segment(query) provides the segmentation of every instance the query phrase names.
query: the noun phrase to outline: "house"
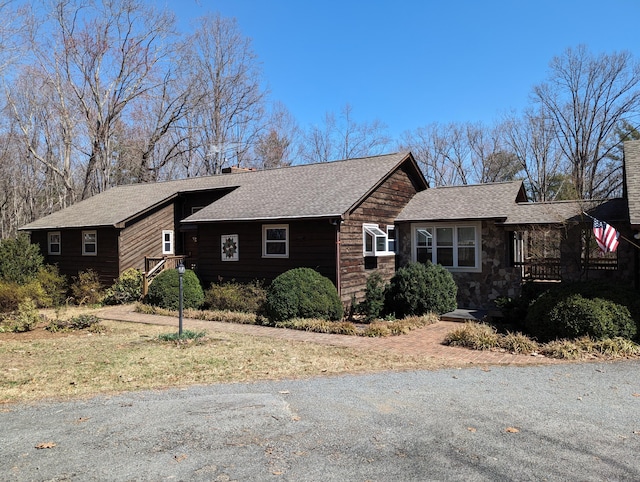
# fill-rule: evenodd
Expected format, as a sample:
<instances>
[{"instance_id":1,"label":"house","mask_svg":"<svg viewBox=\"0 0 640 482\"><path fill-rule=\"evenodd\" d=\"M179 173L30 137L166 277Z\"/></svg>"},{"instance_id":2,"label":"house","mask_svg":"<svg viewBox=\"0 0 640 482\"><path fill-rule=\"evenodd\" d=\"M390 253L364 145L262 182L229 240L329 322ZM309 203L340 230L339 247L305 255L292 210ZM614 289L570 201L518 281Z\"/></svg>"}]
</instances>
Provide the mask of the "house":
<instances>
[{"instance_id":1,"label":"house","mask_svg":"<svg viewBox=\"0 0 640 482\"><path fill-rule=\"evenodd\" d=\"M257 279L271 280L284 271L297 267L312 267L333 281L345 303L362 294L368 273L377 270L388 279L395 273L394 220L415 193L427 189L427 184L412 155L405 152L349 160L268 170L243 172L238 170L215 176L156 183L119 186L26 225L21 230L30 232L32 241L39 244L47 262L58 265L61 273L72 276L90 268L96 270L105 284L111 284L126 268L138 268L150 273L157 262L174 267L179 259L197 272L204 285L221 280L251 281Z\"/></svg>"},{"instance_id":2,"label":"house","mask_svg":"<svg viewBox=\"0 0 640 482\"><path fill-rule=\"evenodd\" d=\"M139 268L149 275L160 268L175 267L180 260L196 271L206 288L211 282L268 280L293 267L312 267L333 281L345 305L363 296L367 277L377 271L388 281L399 266L429 260L447 267L457 283L459 307L489 308L501 297L517 296L524 281L554 283L562 280L609 279L640 285L640 248L631 243L640 230L640 141L625 143L625 197L603 201L528 202L522 181L430 188L410 152L259 171L238 170L216 176L117 187L22 227L40 247L48 262L58 265L62 274L73 275L92 267L108 285L126 268ZM592 216L609 223L628 241L621 242L617 252L600 256L592 237Z\"/></svg>"}]
</instances>

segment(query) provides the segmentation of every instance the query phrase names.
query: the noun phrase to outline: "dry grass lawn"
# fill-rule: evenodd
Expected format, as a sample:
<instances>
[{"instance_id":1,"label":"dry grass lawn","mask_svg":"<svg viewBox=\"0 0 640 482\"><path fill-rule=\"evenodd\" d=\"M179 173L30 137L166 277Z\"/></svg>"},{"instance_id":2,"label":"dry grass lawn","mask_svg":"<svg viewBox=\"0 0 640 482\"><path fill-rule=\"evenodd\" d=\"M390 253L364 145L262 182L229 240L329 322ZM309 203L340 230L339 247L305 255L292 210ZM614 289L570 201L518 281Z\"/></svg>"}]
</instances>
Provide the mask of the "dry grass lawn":
<instances>
[{"instance_id":1,"label":"dry grass lawn","mask_svg":"<svg viewBox=\"0 0 640 482\"><path fill-rule=\"evenodd\" d=\"M65 399L136 390L185 386L196 384L282 379L350 373L437 367L434 361L396 354L365 351L235 334L208 333L201 341L180 346L170 342L160 342L157 335L173 331L170 327L121 322L102 321L102 333L93 333L87 330L62 333L51 333L40 327L28 333L0 333L0 403L26 402L44 399Z\"/></svg>"}]
</instances>

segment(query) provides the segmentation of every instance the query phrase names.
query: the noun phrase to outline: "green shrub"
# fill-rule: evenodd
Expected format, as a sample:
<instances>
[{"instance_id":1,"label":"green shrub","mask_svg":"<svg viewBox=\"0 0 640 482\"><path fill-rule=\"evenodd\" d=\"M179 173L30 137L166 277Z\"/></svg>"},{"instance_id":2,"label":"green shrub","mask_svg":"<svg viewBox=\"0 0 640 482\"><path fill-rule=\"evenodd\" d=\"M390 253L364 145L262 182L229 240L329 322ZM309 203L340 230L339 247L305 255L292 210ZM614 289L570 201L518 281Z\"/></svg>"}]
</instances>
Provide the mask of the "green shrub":
<instances>
[{"instance_id":1,"label":"green shrub","mask_svg":"<svg viewBox=\"0 0 640 482\"><path fill-rule=\"evenodd\" d=\"M77 305L92 305L99 304L103 298L103 288L98 275L94 270L91 269L77 273L79 276L73 277L73 281L70 287L71 294L74 300Z\"/></svg>"},{"instance_id":2,"label":"green shrub","mask_svg":"<svg viewBox=\"0 0 640 482\"><path fill-rule=\"evenodd\" d=\"M3 322L4 327L7 331L16 332L25 332L33 330L41 320L41 317L38 312L36 305L32 300L28 299L19 304L17 310L4 319Z\"/></svg>"},{"instance_id":3,"label":"green shrub","mask_svg":"<svg viewBox=\"0 0 640 482\"><path fill-rule=\"evenodd\" d=\"M314 270L309 268L296 268L281 274L272 282L267 292L265 307L267 316L273 321L280 321L295 318L317 318L331 320L340 320L343 316L343 307L335 287L331 281Z\"/></svg>"},{"instance_id":4,"label":"green shrub","mask_svg":"<svg viewBox=\"0 0 640 482\"><path fill-rule=\"evenodd\" d=\"M43 266L43 258L38 245L30 243L29 237L25 234L20 234L17 238L5 239L0 242L0 280L20 284L24 284L36 278L38 272Z\"/></svg>"},{"instance_id":5,"label":"green shrub","mask_svg":"<svg viewBox=\"0 0 640 482\"><path fill-rule=\"evenodd\" d=\"M398 318L410 315L422 315L430 312L441 314L454 310L457 305L456 301L457 289L451 273L441 266L427 262L427 264L417 263L412 263L405 267L399 269L393 277L386 292L385 305L385 311L394 313Z\"/></svg>"},{"instance_id":6,"label":"green shrub","mask_svg":"<svg viewBox=\"0 0 640 482\"><path fill-rule=\"evenodd\" d=\"M386 284L379 272L373 272L367 279L365 291L365 298L358 306L357 311L365 315L365 321L371 321L380 317L384 309Z\"/></svg>"},{"instance_id":7,"label":"green shrub","mask_svg":"<svg viewBox=\"0 0 640 482\"><path fill-rule=\"evenodd\" d=\"M528 333L541 341L546 341L563 338L575 338L587 335L597 340L619 336L629 338L633 338L637 331L637 326L626 307L608 300L598 298L588 299L579 294L568 294L562 290L548 292L540 296L531 306L528 312L525 325Z\"/></svg>"},{"instance_id":8,"label":"green shrub","mask_svg":"<svg viewBox=\"0 0 640 482\"><path fill-rule=\"evenodd\" d=\"M177 310L179 307L179 275L177 269L168 269L160 273L153 281L150 285L147 298L148 303L152 305L167 309ZM187 269L183 276L183 308L198 308L204 303L204 293L197 276L194 271Z\"/></svg>"},{"instance_id":9,"label":"green shrub","mask_svg":"<svg viewBox=\"0 0 640 482\"><path fill-rule=\"evenodd\" d=\"M111 287L106 290L104 299L104 303L110 305L129 303L139 301L142 297L142 288L144 275L140 270L133 268L129 268L121 273L119 277Z\"/></svg>"},{"instance_id":10,"label":"green shrub","mask_svg":"<svg viewBox=\"0 0 640 482\"><path fill-rule=\"evenodd\" d=\"M556 333L555 328L548 319L548 314L558 303L574 295L579 295L584 298L589 299L597 298L609 301L627 308L636 325L636 334L640 332L640 297L634 289L626 285L614 282L596 281L581 281L562 284L550 287L536 297L532 297L524 319L524 328L526 332L543 340L564 336Z\"/></svg>"},{"instance_id":11,"label":"green shrub","mask_svg":"<svg viewBox=\"0 0 640 482\"><path fill-rule=\"evenodd\" d=\"M217 310L225 310L249 313L258 313L262 311L266 300L266 290L261 282L255 280L253 283L243 284L244 283L231 282L220 284L212 284L208 290L204 293L204 304L206 308Z\"/></svg>"}]
</instances>

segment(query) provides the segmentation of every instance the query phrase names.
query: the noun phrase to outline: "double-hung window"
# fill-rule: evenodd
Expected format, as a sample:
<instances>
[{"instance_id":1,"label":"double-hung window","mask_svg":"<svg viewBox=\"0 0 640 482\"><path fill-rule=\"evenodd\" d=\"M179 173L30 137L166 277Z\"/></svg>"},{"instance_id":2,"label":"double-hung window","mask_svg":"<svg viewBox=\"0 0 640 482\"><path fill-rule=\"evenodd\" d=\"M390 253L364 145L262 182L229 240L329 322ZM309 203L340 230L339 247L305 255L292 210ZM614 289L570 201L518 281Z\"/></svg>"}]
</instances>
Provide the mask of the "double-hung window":
<instances>
[{"instance_id":1,"label":"double-hung window","mask_svg":"<svg viewBox=\"0 0 640 482\"><path fill-rule=\"evenodd\" d=\"M48 255L61 255L61 233L58 231L54 232L48 232Z\"/></svg>"},{"instance_id":2,"label":"double-hung window","mask_svg":"<svg viewBox=\"0 0 640 482\"><path fill-rule=\"evenodd\" d=\"M87 256L93 256L97 255L97 233L94 229L90 231L82 231L82 255Z\"/></svg>"},{"instance_id":3,"label":"double-hung window","mask_svg":"<svg viewBox=\"0 0 640 482\"><path fill-rule=\"evenodd\" d=\"M481 271L480 230L480 223L462 223L460 224L423 225L412 225L413 249L412 256L414 261L425 263L429 261L443 266L454 271Z\"/></svg>"},{"instance_id":4,"label":"double-hung window","mask_svg":"<svg viewBox=\"0 0 640 482\"><path fill-rule=\"evenodd\" d=\"M62 251L62 245L60 237L60 231L53 231L48 234L47 238L48 242L48 253L54 255L59 255Z\"/></svg>"},{"instance_id":5,"label":"double-hung window","mask_svg":"<svg viewBox=\"0 0 640 482\"><path fill-rule=\"evenodd\" d=\"M390 250L388 232L383 231L377 224L369 224L365 223L363 226L363 252L364 256L371 256L388 255L395 254Z\"/></svg>"},{"instance_id":6,"label":"double-hung window","mask_svg":"<svg viewBox=\"0 0 640 482\"><path fill-rule=\"evenodd\" d=\"M262 231L263 245L263 257L268 258L289 258L289 225L263 225Z\"/></svg>"},{"instance_id":7,"label":"double-hung window","mask_svg":"<svg viewBox=\"0 0 640 482\"><path fill-rule=\"evenodd\" d=\"M170 255L174 254L174 230L162 230L162 254L166 254Z\"/></svg>"}]
</instances>

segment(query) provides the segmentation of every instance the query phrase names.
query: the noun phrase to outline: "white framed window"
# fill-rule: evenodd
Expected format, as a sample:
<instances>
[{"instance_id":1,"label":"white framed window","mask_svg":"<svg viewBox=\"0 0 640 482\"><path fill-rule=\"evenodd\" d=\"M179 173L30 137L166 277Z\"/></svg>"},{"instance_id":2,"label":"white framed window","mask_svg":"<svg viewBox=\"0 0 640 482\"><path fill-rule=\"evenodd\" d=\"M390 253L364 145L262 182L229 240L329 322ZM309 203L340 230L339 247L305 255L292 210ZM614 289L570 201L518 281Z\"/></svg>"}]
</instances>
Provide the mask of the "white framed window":
<instances>
[{"instance_id":1,"label":"white framed window","mask_svg":"<svg viewBox=\"0 0 640 482\"><path fill-rule=\"evenodd\" d=\"M97 233L94 229L90 231L82 231L82 256L93 256L97 255Z\"/></svg>"},{"instance_id":2,"label":"white framed window","mask_svg":"<svg viewBox=\"0 0 640 482\"><path fill-rule=\"evenodd\" d=\"M412 260L424 263L428 261L439 264L452 271L481 272L481 252L480 248L481 232L481 223L473 223L426 225L416 224L412 225Z\"/></svg>"},{"instance_id":3,"label":"white framed window","mask_svg":"<svg viewBox=\"0 0 640 482\"><path fill-rule=\"evenodd\" d=\"M370 256L389 255L394 253L389 251L387 232L380 229L379 225L375 224L369 224L365 223L363 226L363 252L364 256Z\"/></svg>"},{"instance_id":4,"label":"white framed window","mask_svg":"<svg viewBox=\"0 0 640 482\"><path fill-rule=\"evenodd\" d=\"M285 224L286 225L263 225L262 229L263 249L263 257L268 258L289 258L289 226Z\"/></svg>"},{"instance_id":5,"label":"white framed window","mask_svg":"<svg viewBox=\"0 0 640 482\"><path fill-rule=\"evenodd\" d=\"M61 255L61 233L58 231L54 232L48 232L48 255Z\"/></svg>"},{"instance_id":6,"label":"white framed window","mask_svg":"<svg viewBox=\"0 0 640 482\"><path fill-rule=\"evenodd\" d=\"M395 253L396 251L396 247L395 226L393 225L387 225L386 229L387 237L387 251L391 253Z\"/></svg>"},{"instance_id":7,"label":"white framed window","mask_svg":"<svg viewBox=\"0 0 640 482\"><path fill-rule=\"evenodd\" d=\"M162 254L168 254L170 255L174 254L174 230L162 230Z\"/></svg>"}]
</instances>

